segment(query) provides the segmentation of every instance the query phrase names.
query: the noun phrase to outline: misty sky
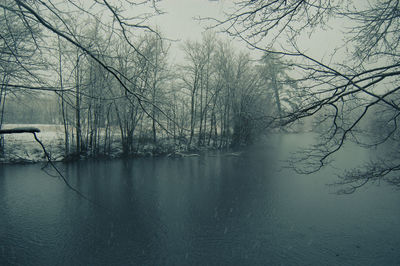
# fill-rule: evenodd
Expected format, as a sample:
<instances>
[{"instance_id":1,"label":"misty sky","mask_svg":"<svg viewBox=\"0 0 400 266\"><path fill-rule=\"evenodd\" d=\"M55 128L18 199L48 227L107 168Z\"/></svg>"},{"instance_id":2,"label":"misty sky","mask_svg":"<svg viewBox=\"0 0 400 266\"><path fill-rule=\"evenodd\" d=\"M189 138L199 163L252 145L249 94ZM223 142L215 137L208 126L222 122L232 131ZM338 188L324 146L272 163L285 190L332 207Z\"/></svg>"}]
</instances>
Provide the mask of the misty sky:
<instances>
[{"instance_id":1,"label":"misty sky","mask_svg":"<svg viewBox=\"0 0 400 266\"><path fill-rule=\"evenodd\" d=\"M223 1L195 0L162 0L159 5L161 10L167 13L157 17L156 16L155 21L159 26L162 31L168 38L175 39L197 39L201 37L201 34L204 30L199 21L194 19L200 17L221 17L224 8L227 8L232 5Z\"/></svg>"},{"instance_id":2,"label":"misty sky","mask_svg":"<svg viewBox=\"0 0 400 266\"><path fill-rule=\"evenodd\" d=\"M167 14L157 16L152 19L152 23L158 27L166 38L172 39L178 41L172 45L170 51L174 60L179 61L183 60L183 56L178 49L184 40L201 40L201 35L207 22L201 22L195 19L201 17L211 17L222 18L225 12L233 11L233 1L229 0L209 1L211 0L163 0L158 3L159 8ZM318 30L311 38L306 33L300 40L300 47L308 52L308 54L318 58L325 57L325 60L331 54L335 47L339 47L343 46L342 41L342 35L340 31L345 30L342 23L333 21L331 25L322 30ZM238 41L232 43L239 49L246 49L246 45Z\"/></svg>"},{"instance_id":3,"label":"misty sky","mask_svg":"<svg viewBox=\"0 0 400 266\"><path fill-rule=\"evenodd\" d=\"M165 37L172 40L175 40L171 46L172 59L173 58L180 62L184 56L179 50L180 46L184 43L181 42L188 40L201 40L201 36L207 23L206 21L200 21L196 18L204 18L208 17L219 18L223 17L223 13L233 9L233 1L219 0L220 1L200 0L163 0L159 2L158 6L165 14L154 17L152 21L160 30ZM245 49L244 44L242 49Z\"/></svg>"}]
</instances>

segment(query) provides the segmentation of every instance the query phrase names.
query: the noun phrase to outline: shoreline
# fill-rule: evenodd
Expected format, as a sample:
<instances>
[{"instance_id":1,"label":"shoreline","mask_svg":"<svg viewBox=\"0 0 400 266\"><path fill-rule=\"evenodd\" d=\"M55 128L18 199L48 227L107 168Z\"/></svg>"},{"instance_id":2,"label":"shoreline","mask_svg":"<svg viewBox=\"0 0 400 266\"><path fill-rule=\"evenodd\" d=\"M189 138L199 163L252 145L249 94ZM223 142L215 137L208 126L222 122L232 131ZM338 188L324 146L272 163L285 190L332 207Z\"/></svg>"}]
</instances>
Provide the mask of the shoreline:
<instances>
[{"instance_id":1,"label":"shoreline","mask_svg":"<svg viewBox=\"0 0 400 266\"><path fill-rule=\"evenodd\" d=\"M231 147L219 147L211 142L210 145L205 145L197 146L194 141L189 148L185 141L172 139L167 136L160 137L156 144L148 141L141 141L138 137L134 138L135 149L128 153L124 152L121 141L119 139L119 135L115 134L111 136L111 141L106 147L102 141L98 150L94 152L89 150L81 152L79 155L74 152L74 146L70 145L71 152L66 155L65 151L64 134L62 125L44 124L4 124L2 129L9 129L19 127L34 127L40 129L40 133L36 133L41 142L43 143L53 162L69 162L83 160L138 158L162 157L164 156L172 158L185 157L195 154L199 155L206 152L215 151L226 152L240 150L245 146ZM43 163L48 161L42 148L31 133L22 133L20 134L9 134L1 135L4 140L4 148L3 153L0 157L0 164L24 164Z\"/></svg>"}]
</instances>

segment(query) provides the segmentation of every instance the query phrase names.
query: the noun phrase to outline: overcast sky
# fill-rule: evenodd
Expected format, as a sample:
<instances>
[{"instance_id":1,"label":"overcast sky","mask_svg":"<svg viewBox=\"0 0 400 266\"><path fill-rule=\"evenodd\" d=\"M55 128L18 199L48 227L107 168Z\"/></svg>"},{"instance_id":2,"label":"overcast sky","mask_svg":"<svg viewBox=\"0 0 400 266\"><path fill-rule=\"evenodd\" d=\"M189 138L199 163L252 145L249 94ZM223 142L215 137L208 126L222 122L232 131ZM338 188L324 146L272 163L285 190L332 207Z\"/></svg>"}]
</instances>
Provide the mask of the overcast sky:
<instances>
[{"instance_id":1,"label":"overcast sky","mask_svg":"<svg viewBox=\"0 0 400 266\"><path fill-rule=\"evenodd\" d=\"M173 60L180 62L184 57L179 48L185 40L200 40L202 32L204 32L205 22L200 22L194 18L207 17L222 18L224 13L232 10L234 6L232 0L219 0L215 1L205 0L163 0L158 3L158 7L166 13L162 15L156 16L152 19L153 26L156 25L166 38L178 41L172 45L170 52ZM334 48L342 46L342 35L340 31L343 25L334 21L332 23L332 29L316 31L318 32L310 38L306 35L301 38L299 43L301 48L307 50L309 55L313 56L319 59L323 57L327 58ZM239 49L246 49L246 45L238 41L232 43Z\"/></svg>"},{"instance_id":2,"label":"overcast sky","mask_svg":"<svg viewBox=\"0 0 400 266\"><path fill-rule=\"evenodd\" d=\"M162 11L166 11L166 14L156 17L155 21L159 26L164 34L173 39L192 39L199 38L203 29L199 21L195 20L195 18L202 17L221 17L224 8L228 7L226 1L193 0L162 0L159 5Z\"/></svg>"},{"instance_id":3,"label":"overcast sky","mask_svg":"<svg viewBox=\"0 0 400 266\"><path fill-rule=\"evenodd\" d=\"M164 37L177 41L172 45L171 49L172 57L175 57L179 61L183 59L183 54L179 54L179 46L182 45L183 41L190 40L200 40L207 22L201 22L195 18L202 18L209 17L218 18L222 17L224 11L232 10L233 4L233 0L227 0L212 1L208 0L163 0L158 3L158 6L165 14L157 16L152 19L152 23L158 26Z\"/></svg>"}]
</instances>

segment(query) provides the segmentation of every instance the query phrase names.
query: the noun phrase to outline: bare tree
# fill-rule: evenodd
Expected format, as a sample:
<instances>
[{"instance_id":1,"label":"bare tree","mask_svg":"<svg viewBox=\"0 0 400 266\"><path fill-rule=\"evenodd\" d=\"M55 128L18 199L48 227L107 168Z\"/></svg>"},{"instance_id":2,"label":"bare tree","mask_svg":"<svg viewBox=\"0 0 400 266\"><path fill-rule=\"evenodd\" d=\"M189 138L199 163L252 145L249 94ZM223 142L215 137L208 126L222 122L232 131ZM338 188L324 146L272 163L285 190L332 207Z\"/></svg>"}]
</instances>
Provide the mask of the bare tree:
<instances>
[{"instance_id":1,"label":"bare tree","mask_svg":"<svg viewBox=\"0 0 400 266\"><path fill-rule=\"evenodd\" d=\"M187 42L184 48L187 56L187 64L182 67L183 71L182 75L183 85L188 90L188 100L190 104L190 134L188 144L190 146L195 135L197 136L197 146L210 145L212 140L212 145L224 148L234 145L248 144L256 134L255 119L260 121L265 118L268 111L269 105L265 104L267 94L265 90L260 90L262 83L255 64L247 54L236 53L234 48L227 42L217 39L215 35L209 33L204 35L201 42ZM267 108L260 108L260 103Z\"/></svg>"},{"instance_id":2,"label":"bare tree","mask_svg":"<svg viewBox=\"0 0 400 266\"><path fill-rule=\"evenodd\" d=\"M21 20L20 16L12 11L17 7L12 1L4 1L0 1L1 12L0 15L0 103L0 130L4 121L5 106L7 95L13 95L25 92L14 84L19 84L28 85L39 81L37 72L44 69L39 56L40 52L37 46L37 42L41 35L37 25L33 24L29 29L25 27L25 22ZM2 152L4 143L4 139L2 134L0 142L0 151Z\"/></svg>"},{"instance_id":3,"label":"bare tree","mask_svg":"<svg viewBox=\"0 0 400 266\"><path fill-rule=\"evenodd\" d=\"M268 54L275 54L286 57L291 63L298 87L303 89L301 95L293 99L300 106L295 111L278 118L283 126L306 117L317 117L324 126L319 143L311 148L305 156L297 159L295 167L300 172L309 173L318 170L325 165L333 155L342 148L347 141L352 141L361 146L370 148L386 146L383 154L364 165L344 173L340 182L347 185L347 192L351 192L369 181L384 180L400 187L399 171L400 167L400 158L397 151L399 146L399 131L397 126L400 113L399 99L400 57L399 45L400 31L400 14L399 1L395 0L360 2L341 0L324 1L320 0L305 1L299 0L288 1L284 0L264 0L262 1L238 1L236 11L228 15L226 19L217 21L214 25L245 42L252 48ZM345 45L348 52L345 57L334 53L331 58L325 59L312 57L298 44L299 37L304 34L312 34L338 21L344 21L349 29L343 33L346 41ZM370 123L373 116L374 124Z\"/></svg>"},{"instance_id":4,"label":"bare tree","mask_svg":"<svg viewBox=\"0 0 400 266\"><path fill-rule=\"evenodd\" d=\"M52 1L37 1L1 0L0 5L0 10L8 15L4 20L11 21L9 17L13 19L12 23L5 23L5 31L9 36L4 37L4 48L11 52L0 51L2 57L8 56L20 65L31 76L29 80L21 75L15 75L21 79L14 79L12 83L8 82L2 82L2 87L40 91L53 91L60 95L61 99L63 120L65 125L66 150L68 154L69 144L69 129L68 124L75 126L75 145L77 154L93 148L93 152L97 152L99 142L101 126L105 125L104 118L108 121L113 117L111 106L116 104L116 100L124 96L140 115L144 114L153 120L154 139L156 127L163 119L158 117L166 114L157 106L156 94L147 94L152 88L155 92L157 85L154 81L151 88L150 83L146 83L142 74L132 76L129 69L119 68L117 63L118 55L109 47L123 41L135 56L148 65L147 69L155 69L153 60L147 57L144 50L139 47L138 35L145 33L160 41L162 37L145 23L152 16L161 12L156 6L155 2L149 2L119 1L118 3L104 0L91 2L83 1L79 2L73 1L56 2ZM27 67L31 61L28 53L16 53L20 51L6 46L17 46L21 43L25 47L32 47L31 51L41 59L54 58L46 63L52 71L43 71L37 67L33 70ZM104 104L109 107L106 115L100 107ZM139 5L142 12L132 16ZM25 37L24 41L16 41L21 36ZM143 85L141 89L136 89L139 82ZM149 13L142 13L146 5ZM59 80L55 81L52 74L56 74ZM108 135L111 123L107 123ZM71 113L75 113L75 118L69 117ZM103 85L112 85L107 90ZM56 36L60 41L54 42ZM5 95L3 88L1 97Z\"/></svg>"},{"instance_id":5,"label":"bare tree","mask_svg":"<svg viewBox=\"0 0 400 266\"><path fill-rule=\"evenodd\" d=\"M103 26L103 30L111 33L105 34L110 39L122 39L137 53L146 59L146 57L137 48L132 40L134 36L132 28L141 31L150 32L157 36L159 35L149 27L144 24L150 15L138 14L136 17L130 18L123 16L128 8L146 4L146 2L138 4L131 1L122 1L120 6L115 6L106 1L96 1L93 3L68 1L56 4L49 1L31 1L29 2L16 0L14 1L3 1L12 5L2 3L0 7L2 10L13 13L21 21L27 31L30 32L37 28L43 32L47 37L57 36L74 46L83 54L93 60L108 72L122 87L125 91L135 97L141 102L145 102L149 101L146 97L130 90L128 84L130 79L122 78L119 72L100 57L93 49L90 36L81 36L74 30L76 26L91 23L97 23ZM30 37L40 51L47 52L51 50L44 42L38 42L33 33ZM157 13L159 9L154 9L152 4L153 12ZM70 16L76 13L82 16ZM91 10L96 10L96 12L91 12Z\"/></svg>"},{"instance_id":6,"label":"bare tree","mask_svg":"<svg viewBox=\"0 0 400 266\"><path fill-rule=\"evenodd\" d=\"M190 97L190 134L188 144L188 148L192 143L194 137L196 124L197 123L196 114L198 107L196 94L197 95L200 89L201 85L201 80L203 72L206 62L202 55L201 50L201 43L197 42L187 42L185 45L184 50L187 57L188 64L182 69L186 72L182 75L182 79L185 87L188 89Z\"/></svg>"}]
</instances>

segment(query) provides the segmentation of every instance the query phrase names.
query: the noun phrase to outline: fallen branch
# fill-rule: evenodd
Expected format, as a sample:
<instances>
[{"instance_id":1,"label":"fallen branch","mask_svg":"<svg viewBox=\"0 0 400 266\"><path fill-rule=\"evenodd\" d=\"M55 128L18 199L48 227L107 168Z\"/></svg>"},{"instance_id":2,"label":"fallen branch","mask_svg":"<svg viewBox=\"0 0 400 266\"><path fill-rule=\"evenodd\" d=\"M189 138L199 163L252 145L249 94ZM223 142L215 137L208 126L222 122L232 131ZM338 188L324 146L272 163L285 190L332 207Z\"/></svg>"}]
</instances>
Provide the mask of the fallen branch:
<instances>
[{"instance_id":1,"label":"fallen branch","mask_svg":"<svg viewBox=\"0 0 400 266\"><path fill-rule=\"evenodd\" d=\"M19 128L19 132L15 132L15 128L14 131L9 133L11 133L32 133L36 142L38 142L42 148L43 151L46 157L48 162L57 173L64 182L68 188L75 192L79 196L89 202L96 206L106 210L108 212L110 211L109 210L103 206L89 198L77 189L70 184L66 178L57 167L56 167L51 159L50 155L47 151L44 145L38 138L36 134L38 132L40 132L40 130L36 128ZM26 129L22 132L21 131L21 129Z\"/></svg>"},{"instance_id":2,"label":"fallen branch","mask_svg":"<svg viewBox=\"0 0 400 266\"><path fill-rule=\"evenodd\" d=\"M39 133L40 131L40 129L33 127L17 127L19 128L7 129L0 129L0 134L7 134L24 133L33 133L31 134Z\"/></svg>"}]
</instances>

